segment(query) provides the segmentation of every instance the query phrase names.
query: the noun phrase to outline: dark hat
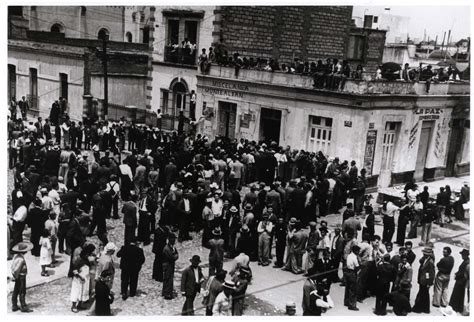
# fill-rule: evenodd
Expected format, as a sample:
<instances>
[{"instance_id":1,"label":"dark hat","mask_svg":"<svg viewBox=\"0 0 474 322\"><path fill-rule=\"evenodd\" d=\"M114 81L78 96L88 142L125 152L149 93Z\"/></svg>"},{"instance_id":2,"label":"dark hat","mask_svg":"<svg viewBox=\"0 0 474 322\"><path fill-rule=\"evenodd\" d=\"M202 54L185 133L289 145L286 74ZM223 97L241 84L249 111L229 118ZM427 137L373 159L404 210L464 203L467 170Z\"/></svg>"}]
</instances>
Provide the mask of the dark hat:
<instances>
[{"instance_id":1,"label":"dark hat","mask_svg":"<svg viewBox=\"0 0 474 322\"><path fill-rule=\"evenodd\" d=\"M193 255L191 259L190 258L191 263L199 263L197 264L201 263L200 256L198 255Z\"/></svg>"},{"instance_id":2,"label":"dark hat","mask_svg":"<svg viewBox=\"0 0 474 322\"><path fill-rule=\"evenodd\" d=\"M219 270L216 274L216 278L223 279L226 277L227 273L227 271L225 270Z\"/></svg>"},{"instance_id":3,"label":"dark hat","mask_svg":"<svg viewBox=\"0 0 474 322\"><path fill-rule=\"evenodd\" d=\"M469 250L465 249L463 249L460 253L461 255L465 255L469 256L470 254Z\"/></svg>"},{"instance_id":4,"label":"dark hat","mask_svg":"<svg viewBox=\"0 0 474 322\"><path fill-rule=\"evenodd\" d=\"M244 208L244 210L253 210L253 208L251 204L249 203L247 203Z\"/></svg>"},{"instance_id":5,"label":"dark hat","mask_svg":"<svg viewBox=\"0 0 474 322\"><path fill-rule=\"evenodd\" d=\"M170 232L168 236L168 239L172 240L176 240L176 235L175 234Z\"/></svg>"},{"instance_id":6,"label":"dark hat","mask_svg":"<svg viewBox=\"0 0 474 322\"><path fill-rule=\"evenodd\" d=\"M220 236L222 233L221 228L219 227L217 227L212 230L212 234L216 236Z\"/></svg>"},{"instance_id":7,"label":"dark hat","mask_svg":"<svg viewBox=\"0 0 474 322\"><path fill-rule=\"evenodd\" d=\"M33 248L33 245L31 243L27 242L20 242L13 246L11 250L12 252L21 253L25 253L29 251Z\"/></svg>"},{"instance_id":8,"label":"dark hat","mask_svg":"<svg viewBox=\"0 0 474 322\"><path fill-rule=\"evenodd\" d=\"M327 233L328 232L328 228L325 226L323 226L318 229L322 232L326 232Z\"/></svg>"}]
</instances>

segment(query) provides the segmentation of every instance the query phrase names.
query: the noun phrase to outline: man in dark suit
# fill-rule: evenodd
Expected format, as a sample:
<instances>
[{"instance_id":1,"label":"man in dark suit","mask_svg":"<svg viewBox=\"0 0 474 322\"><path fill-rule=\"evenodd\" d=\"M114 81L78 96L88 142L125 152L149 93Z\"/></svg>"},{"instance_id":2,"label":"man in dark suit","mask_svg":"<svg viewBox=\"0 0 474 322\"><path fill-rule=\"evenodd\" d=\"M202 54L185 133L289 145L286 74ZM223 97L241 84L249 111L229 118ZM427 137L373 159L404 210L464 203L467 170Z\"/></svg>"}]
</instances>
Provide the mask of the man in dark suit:
<instances>
[{"instance_id":1,"label":"man in dark suit","mask_svg":"<svg viewBox=\"0 0 474 322\"><path fill-rule=\"evenodd\" d=\"M143 249L140 248L138 244L136 239L134 237L129 244L125 244L117 253L117 257L121 257L120 265L121 273L121 292L123 300L126 300L128 297L128 289L130 286L130 297L134 297L136 293L139 273L143 264L145 260Z\"/></svg>"},{"instance_id":2,"label":"man in dark suit","mask_svg":"<svg viewBox=\"0 0 474 322\"><path fill-rule=\"evenodd\" d=\"M179 220L180 223L179 228L179 232L178 241L180 242L192 239L189 234L189 228L191 219L191 215L193 211L194 206L189 198L189 191L185 190L183 197L179 202L177 207Z\"/></svg>"},{"instance_id":3,"label":"man in dark suit","mask_svg":"<svg viewBox=\"0 0 474 322\"><path fill-rule=\"evenodd\" d=\"M332 274L331 282L336 283L340 281L338 274L338 269L342 259L344 250L344 239L341 233L341 226L342 225L338 224L335 229L335 233L333 238L331 242L331 266L335 269Z\"/></svg>"},{"instance_id":4,"label":"man in dark suit","mask_svg":"<svg viewBox=\"0 0 474 322\"><path fill-rule=\"evenodd\" d=\"M313 266L309 271L309 275L317 274L316 279L317 282L321 282L325 280L328 288L328 290L330 286L332 281L331 279L332 271L331 273L332 268L334 268L330 259L329 252L326 248L323 251L323 257L315 262Z\"/></svg>"},{"instance_id":5,"label":"man in dark suit","mask_svg":"<svg viewBox=\"0 0 474 322\"><path fill-rule=\"evenodd\" d=\"M163 286L162 295L165 300L169 300L173 299L174 286L173 281L174 274L175 270L175 262L180 257L175 247L176 235L173 233L169 233L168 237L168 241L164 248L162 252L163 264Z\"/></svg>"},{"instance_id":6,"label":"man in dark suit","mask_svg":"<svg viewBox=\"0 0 474 322\"><path fill-rule=\"evenodd\" d=\"M138 210L136 202L138 198L135 194L132 194L131 200L124 203L122 208L123 218L123 222L125 225L125 233L124 240L125 244L129 243L136 235L136 231L138 224Z\"/></svg>"},{"instance_id":7,"label":"man in dark suit","mask_svg":"<svg viewBox=\"0 0 474 322\"><path fill-rule=\"evenodd\" d=\"M154 235L152 251L155 255L155 259L153 265L153 269L152 278L157 281L163 282L163 268L162 264L163 260L163 256L162 252L165 245L167 241L167 237L169 233L169 230L167 226L163 226L160 221L157 226L154 232Z\"/></svg>"},{"instance_id":8,"label":"man in dark suit","mask_svg":"<svg viewBox=\"0 0 474 322\"><path fill-rule=\"evenodd\" d=\"M184 270L182 274L181 281L181 293L186 299L182 309L182 315L194 315L194 309L193 304L197 293L200 293L201 284L204 280L201 267L199 265L201 261L199 255L195 255L190 259L191 265Z\"/></svg>"},{"instance_id":9,"label":"man in dark suit","mask_svg":"<svg viewBox=\"0 0 474 322\"><path fill-rule=\"evenodd\" d=\"M302 215L304 212L304 207L306 199L306 193L303 189L303 182L299 181L301 182L298 182L297 186L290 195L289 198L288 205L288 209L290 213L290 217L294 217L301 220L302 219Z\"/></svg>"},{"instance_id":10,"label":"man in dark suit","mask_svg":"<svg viewBox=\"0 0 474 322\"><path fill-rule=\"evenodd\" d=\"M376 299L375 314L384 316L387 312L386 311L387 302L386 297L390 290L390 283L394 280L396 275L396 271L390 262L390 254L385 254L382 261L377 265L377 272L376 295Z\"/></svg>"},{"instance_id":11,"label":"man in dark suit","mask_svg":"<svg viewBox=\"0 0 474 322\"><path fill-rule=\"evenodd\" d=\"M266 195L266 200L265 200L267 205L272 205L275 214L278 216L280 215L281 207L282 202L280 194L276 191L276 187L274 183L270 185L270 190Z\"/></svg>"},{"instance_id":12,"label":"man in dark suit","mask_svg":"<svg viewBox=\"0 0 474 322\"><path fill-rule=\"evenodd\" d=\"M113 278L113 274L111 270L104 270L99 277L95 285L95 315L100 316L111 316L110 304L114 301L114 297L110 290L109 286L108 286Z\"/></svg>"},{"instance_id":13,"label":"man in dark suit","mask_svg":"<svg viewBox=\"0 0 474 322\"><path fill-rule=\"evenodd\" d=\"M418 313L430 313L430 301L429 288L433 285L435 276L435 272L434 253L432 247L428 246L422 250L423 256L419 262L420 264L418 272L418 278L419 290L417 295L415 301L413 308L413 312Z\"/></svg>"}]
</instances>

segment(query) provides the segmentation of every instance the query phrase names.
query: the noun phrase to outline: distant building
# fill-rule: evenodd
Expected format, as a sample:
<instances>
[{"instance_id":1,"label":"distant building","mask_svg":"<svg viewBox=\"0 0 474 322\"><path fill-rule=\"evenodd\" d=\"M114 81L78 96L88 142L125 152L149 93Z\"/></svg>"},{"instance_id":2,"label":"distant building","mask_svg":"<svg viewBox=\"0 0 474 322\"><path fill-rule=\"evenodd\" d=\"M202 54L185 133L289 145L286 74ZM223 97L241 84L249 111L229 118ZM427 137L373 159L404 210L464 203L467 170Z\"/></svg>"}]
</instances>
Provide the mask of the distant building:
<instances>
[{"instance_id":1,"label":"distant building","mask_svg":"<svg viewBox=\"0 0 474 322\"><path fill-rule=\"evenodd\" d=\"M15 97L18 101L23 95L29 100L32 113L48 118L52 103L62 97L68 100L68 113L73 120L82 120L85 116L93 118L102 113L102 105L104 97L104 83L102 59L102 50L103 42L99 34L95 35L87 33L88 28L98 29L100 24L88 23L85 27L72 28L72 21L81 22L81 15L71 17L73 12L81 13L82 7L51 7L55 16L64 18L64 20L47 16L48 7L9 7L8 72L8 98ZM149 65L149 44L125 42L118 24L109 23L108 35L118 41L107 41L108 59L108 85L109 119L118 119L123 116L144 117L144 112L135 112L137 108L143 111L149 100L147 96ZM99 20L95 10L105 10L101 14L111 16L125 11L121 10L98 7L85 14ZM64 30L43 31L47 26L47 19L63 26ZM33 15L37 15L32 23L30 19Z\"/></svg>"}]
</instances>

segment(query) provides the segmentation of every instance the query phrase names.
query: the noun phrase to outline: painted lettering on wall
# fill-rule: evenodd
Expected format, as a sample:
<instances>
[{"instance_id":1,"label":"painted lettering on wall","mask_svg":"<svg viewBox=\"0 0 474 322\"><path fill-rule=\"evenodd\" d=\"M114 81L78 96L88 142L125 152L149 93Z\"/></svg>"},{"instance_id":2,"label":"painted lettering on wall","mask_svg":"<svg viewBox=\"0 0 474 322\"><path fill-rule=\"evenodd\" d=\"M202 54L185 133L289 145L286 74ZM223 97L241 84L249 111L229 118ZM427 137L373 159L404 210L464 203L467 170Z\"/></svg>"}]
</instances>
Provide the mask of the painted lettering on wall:
<instances>
[{"instance_id":1,"label":"painted lettering on wall","mask_svg":"<svg viewBox=\"0 0 474 322\"><path fill-rule=\"evenodd\" d=\"M232 83L221 81L212 81L212 87L216 87L229 90L249 91L249 87L246 85L236 83Z\"/></svg>"},{"instance_id":2,"label":"painted lettering on wall","mask_svg":"<svg viewBox=\"0 0 474 322\"><path fill-rule=\"evenodd\" d=\"M234 97L243 98L244 96L245 95L241 92L236 91L232 90L228 90L216 88L208 87L203 87L205 93L212 95L220 95L230 97Z\"/></svg>"},{"instance_id":3,"label":"painted lettering on wall","mask_svg":"<svg viewBox=\"0 0 474 322\"><path fill-rule=\"evenodd\" d=\"M413 111L414 114L419 115L426 115L439 114L443 114L444 112L444 110L440 108L418 108Z\"/></svg>"},{"instance_id":4,"label":"painted lettering on wall","mask_svg":"<svg viewBox=\"0 0 474 322\"><path fill-rule=\"evenodd\" d=\"M416 122L410 131L409 140L409 149L412 149L414 147L414 143L416 138L416 135L418 131L418 126L419 122Z\"/></svg>"}]
</instances>

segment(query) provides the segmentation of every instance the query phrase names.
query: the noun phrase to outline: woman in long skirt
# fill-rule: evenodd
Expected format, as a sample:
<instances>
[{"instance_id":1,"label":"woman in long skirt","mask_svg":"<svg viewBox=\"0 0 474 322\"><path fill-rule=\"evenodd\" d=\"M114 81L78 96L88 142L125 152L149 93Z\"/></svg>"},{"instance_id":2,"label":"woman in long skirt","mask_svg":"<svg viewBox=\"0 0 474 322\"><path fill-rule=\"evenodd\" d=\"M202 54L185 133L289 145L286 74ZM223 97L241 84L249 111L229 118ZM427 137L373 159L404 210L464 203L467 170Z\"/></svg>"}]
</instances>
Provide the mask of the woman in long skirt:
<instances>
[{"instance_id":1,"label":"woman in long skirt","mask_svg":"<svg viewBox=\"0 0 474 322\"><path fill-rule=\"evenodd\" d=\"M460 252L464 261L460 265L458 270L455 275L455 283L450 300L449 304L453 309L455 311L461 313L464 311L465 301L466 287L469 292L469 266L470 268L469 250L464 249Z\"/></svg>"},{"instance_id":2,"label":"woman in long skirt","mask_svg":"<svg viewBox=\"0 0 474 322\"><path fill-rule=\"evenodd\" d=\"M70 299L72 303L71 312L77 313L80 308L82 303L89 301L90 276L90 272L89 263L82 258L75 263L75 267L73 271L73 275L71 291Z\"/></svg>"},{"instance_id":3,"label":"woman in long skirt","mask_svg":"<svg viewBox=\"0 0 474 322\"><path fill-rule=\"evenodd\" d=\"M42 273L41 271L41 276L49 276L47 272L46 271L46 266L47 266L51 265L52 261L52 256L53 252L50 239L49 238L49 232L46 228L44 230L41 237L40 236L39 244L41 248L40 251L40 257L39 264L41 265Z\"/></svg>"}]
</instances>

